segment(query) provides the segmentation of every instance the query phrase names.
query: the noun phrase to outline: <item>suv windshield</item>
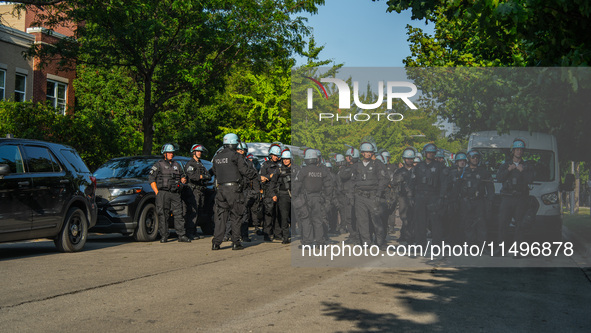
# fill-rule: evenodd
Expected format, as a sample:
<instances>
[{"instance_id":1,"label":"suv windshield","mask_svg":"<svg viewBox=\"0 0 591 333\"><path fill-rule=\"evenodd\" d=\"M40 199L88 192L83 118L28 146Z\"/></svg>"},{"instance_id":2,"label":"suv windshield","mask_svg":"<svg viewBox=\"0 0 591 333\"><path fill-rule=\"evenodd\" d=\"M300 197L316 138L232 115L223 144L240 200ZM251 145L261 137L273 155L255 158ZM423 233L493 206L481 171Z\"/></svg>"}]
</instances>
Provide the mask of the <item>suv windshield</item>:
<instances>
[{"instance_id":1,"label":"suv windshield","mask_svg":"<svg viewBox=\"0 0 591 333\"><path fill-rule=\"evenodd\" d=\"M119 159L117 160L112 160L107 162L101 166L94 172L94 176L98 179L121 178L140 178L147 179L149 174L150 169L158 159Z\"/></svg>"},{"instance_id":2,"label":"suv windshield","mask_svg":"<svg viewBox=\"0 0 591 333\"><path fill-rule=\"evenodd\" d=\"M523 159L531 162L535 162L535 176L534 181L540 181L545 182L550 181L554 181L555 170L554 155L553 151L541 150L535 150L527 149L524 153ZM497 148L478 148L477 150L483 155L481 163L484 163L488 170L492 175L494 180L496 181L496 174L501 164L509 158L510 154L510 150L507 148L503 149Z\"/></svg>"}]
</instances>

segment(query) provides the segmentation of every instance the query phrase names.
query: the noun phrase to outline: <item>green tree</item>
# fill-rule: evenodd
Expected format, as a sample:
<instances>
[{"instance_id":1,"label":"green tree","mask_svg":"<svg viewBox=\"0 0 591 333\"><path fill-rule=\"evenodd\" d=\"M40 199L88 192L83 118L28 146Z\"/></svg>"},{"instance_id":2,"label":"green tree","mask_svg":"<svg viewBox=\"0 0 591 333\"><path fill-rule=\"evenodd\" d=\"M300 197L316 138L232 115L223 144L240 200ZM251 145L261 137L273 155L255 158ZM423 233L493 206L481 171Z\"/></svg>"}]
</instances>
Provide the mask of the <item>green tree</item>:
<instances>
[{"instance_id":1,"label":"green tree","mask_svg":"<svg viewBox=\"0 0 591 333\"><path fill-rule=\"evenodd\" d=\"M165 0L161 1L139 0L130 1L110 0L75 0L59 3L48 7L49 11L38 16L38 21L49 27L66 22L78 23L74 39L62 39L57 45L49 47L44 44L37 44L30 54L47 59L59 54L64 60L63 65L73 58L77 63L88 64L105 68L120 67L125 68L135 83L143 99L143 154L151 154L154 135L154 118L158 112L169 110L166 103L187 92L201 102L213 97L223 86L228 73L234 65L247 62L256 64L269 59L287 57L293 52L301 51L304 36L308 33L304 18L297 16L301 12L316 12L317 6L323 4L324 0L236 0L232 1L222 0Z\"/></svg>"},{"instance_id":2,"label":"green tree","mask_svg":"<svg viewBox=\"0 0 591 333\"><path fill-rule=\"evenodd\" d=\"M399 12L410 9L414 19L435 22L435 35L431 36L416 28L408 27L411 55L405 61L406 67L432 67L425 72L414 71L419 86L431 99L430 106L434 112L458 125L462 136L474 131L495 129L500 132L516 129L546 132L557 136L562 159L591 160L591 153L580 151L586 140L586 133L591 125L591 117L581 103L589 93L590 83L588 71L582 69L546 70L542 69L524 74L512 74L504 72L498 75L486 70L473 69L466 71L432 68L439 66L487 67L492 66L586 66L591 55L590 36L579 32L589 30L591 10L587 3L575 0L546 1L538 0L516 1L445 1L388 0L389 10ZM517 90L519 98L510 95ZM559 91L564 95L558 96L555 91Z\"/></svg>"}]
</instances>

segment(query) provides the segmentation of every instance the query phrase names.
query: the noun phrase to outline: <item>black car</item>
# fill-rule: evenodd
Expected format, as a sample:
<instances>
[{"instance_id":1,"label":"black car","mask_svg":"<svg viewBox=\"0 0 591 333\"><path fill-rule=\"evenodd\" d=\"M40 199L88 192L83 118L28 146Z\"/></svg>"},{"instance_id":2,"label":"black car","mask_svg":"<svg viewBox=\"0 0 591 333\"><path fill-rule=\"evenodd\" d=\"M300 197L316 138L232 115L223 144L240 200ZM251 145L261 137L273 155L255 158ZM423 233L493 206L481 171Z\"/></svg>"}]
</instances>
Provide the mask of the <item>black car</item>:
<instances>
[{"instance_id":1,"label":"black car","mask_svg":"<svg viewBox=\"0 0 591 333\"><path fill-rule=\"evenodd\" d=\"M89 229L94 226L97 220L97 207L95 201L96 181L74 148L59 144L35 140L7 138L1 138L0 143L0 242L45 238L52 238L60 252L77 252L85 246Z\"/></svg>"},{"instance_id":2,"label":"black car","mask_svg":"<svg viewBox=\"0 0 591 333\"><path fill-rule=\"evenodd\" d=\"M155 195L148 181L149 170L162 156L135 156L111 159L98 168L94 173L97 180L97 204L99 208L98 222L91 232L108 233L120 233L126 235L132 235L138 241L152 241L156 239L158 234L158 218L155 205ZM204 206L199 213L199 225L204 234L213 234L213 206L214 192L212 180L207 187ZM175 156L174 160L178 162L184 167L191 158ZM209 161L201 160L205 167L209 170L212 165ZM171 218L168 222L170 227Z\"/></svg>"}]
</instances>

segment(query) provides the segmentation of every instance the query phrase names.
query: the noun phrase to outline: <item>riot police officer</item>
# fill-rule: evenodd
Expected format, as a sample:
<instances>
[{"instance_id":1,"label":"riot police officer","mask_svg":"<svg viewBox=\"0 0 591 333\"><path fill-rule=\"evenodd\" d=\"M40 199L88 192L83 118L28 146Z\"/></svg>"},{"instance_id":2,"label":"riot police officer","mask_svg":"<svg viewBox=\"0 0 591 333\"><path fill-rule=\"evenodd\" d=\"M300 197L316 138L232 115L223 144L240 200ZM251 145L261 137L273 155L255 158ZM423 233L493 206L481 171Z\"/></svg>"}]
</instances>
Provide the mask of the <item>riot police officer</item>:
<instances>
[{"instance_id":1,"label":"riot police officer","mask_svg":"<svg viewBox=\"0 0 591 333\"><path fill-rule=\"evenodd\" d=\"M243 178L243 190L245 201L245 212L241 220L241 236L243 241L252 242L248 234L248 229L250 221L252 220L254 226L254 219L256 219L256 212L253 214L252 210L258 200L259 202L260 194L260 181L258 177L250 180ZM252 159L247 158L248 148L245 142L240 142L239 146L237 150L241 155L245 156L245 160L248 166L256 171L256 168L253 162L254 155Z\"/></svg>"},{"instance_id":2,"label":"riot police officer","mask_svg":"<svg viewBox=\"0 0 591 333\"><path fill-rule=\"evenodd\" d=\"M359 151L355 148L350 148L345 151L345 162L339 169L337 173L343 194L340 198L340 205L341 224L349 234L347 241L348 243L359 244L359 237L355 221L354 210L354 183L352 180L352 167L359 159Z\"/></svg>"},{"instance_id":3,"label":"riot police officer","mask_svg":"<svg viewBox=\"0 0 591 333\"><path fill-rule=\"evenodd\" d=\"M355 188L354 205L357 228L360 240L360 244L376 245L382 248L386 245L386 233L383 226L381 205L387 184L387 180L385 171L384 164L373 159L374 152L374 148L371 143L365 142L360 145L360 151L363 159L352 166L352 176ZM371 233L372 229L374 235L373 240Z\"/></svg>"},{"instance_id":4,"label":"riot police officer","mask_svg":"<svg viewBox=\"0 0 591 333\"><path fill-rule=\"evenodd\" d=\"M216 189L217 189L215 201L216 215L214 236L212 240L212 250L219 250L225 233L226 225L226 220L231 220L232 234L233 250L240 250L244 249L240 239L241 231L241 217L243 216L245 204L242 189L243 178L250 180L254 179L257 175L255 170L247 165L244 157L235 151L239 143L239 139L237 135L233 133L229 133L224 136L223 141L223 149L216 154L212 161L212 170L216 177Z\"/></svg>"},{"instance_id":5,"label":"riot police officer","mask_svg":"<svg viewBox=\"0 0 591 333\"><path fill-rule=\"evenodd\" d=\"M207 149L202 144L194 144L190 151L192 158L185 166L187 178L187 185L183 190L182 197L186 207L186 226L187 236L192 239L201 239L197 234L196 228L198 224L198 218L199 210L203 207L205 198L205 192L208 182L212 178L210 173L202 163L201 160L203 154L207 153Z\"/></svg>"},{"instance_id":6,"label":"riot police officer","mask_svg":"<svg viewBox=\"0 0 591 333\"><path fill-rule=\"evenodd\" d=\"M306 149L304 153L304 161L306 165L301 168L295 176L293 185L294 205L295 212L300 223L302 236L301 241L302 245L321 245L325 243L326 236L325 231L325 226L327 223L327 207L328 203L326 199L328 194L332 192L332 184L329 177L327 168L320 165L320 161L317 150L312 149Z\"/></svg>"},{"instance_id":7,"label":"riot police officer","mask_svg":"<svg viewBox=\"0 0 591 333\"><path fill-rule=\"evenodd\" d=\"M290 244L290 238L289 236L290 230L289 226L291 214L291 176L292 172L291 168L292 162L292 158L291 151L287 150L284 150L281 155L281 164L279 165L278 172L271 180L272 196L272 200L276 202L278 207L278 218L282 236L283 237L282 244Z\"/></svg>"},{"instance_id":8,"label":"riot police officer","mask_svg":"<svg viewBox=\"0 0 591 333\"><path fill-rule=\"evenodd\" d=\"M414 224L414 241L420 245L425 245L427 241L427 228L431 228L432 239L434 243L440 243L443 239L443 230L441 221L438 217L439 212L443 206L443 201L445 196L446 180L443 171L445 167L442 163L435 161L435 155L437 151L437 147L432 143L427 143L423 149L423 155L425 160L420 162L413 168L411 178L411 186L414 197L413 224Z\"/></svg>"},{"instance_id":9,"label":"riot police officer","mask_svg":"<svg viewBox=\"0 0 591 333\"><path fill-rule=\"evenodd\" d=\"M160 243L167 243L169 234L168 223L168 218L172 210L174 220L174 224L178 237L178 242L191 242L191 239L185 235L185 231L181 198L181 192L183 185L187 181L182 167L178 162L173 160L175 148L172 144L168 143L162 146L161 152L164 158L155 163L150 170L149 175L149 182L156 195L156 204L159 220L159 231L161 238Z\"/></svg>"},{"instance_id":10,"label":"riot police officer","mask_svg":"<svg viewBox=\"0 0 591 333\"><path fill-rule=\"evenodd\" d=\"M476 150L472 150L467 153L468 161L468 166L462 172L459 182L459 189L460 207L465 239L469 244L482 244L486 239L486 223L485 214L488 201L491 204L494 197L494 187L491 175L486 168L480 165L481 154Z\"/></svg>"},{"instance_id":11,"label":"riot police officer","mask_svg":"<svg viewBox=\"0 0 591 333\"><path fill-rule=\"evenodd\" d=\"M454 157L454 166L450 167L448 174L448 183L445 200L446 213L444 217L444 226L446 233L446 240L454 244L461 244L466 241L465 228L461 218L460 203L461 202L460 193L461 180L464 174L467 163L467 155L463 152L457 152Z\"/></svg>"},{"instance_id":12,"label":"riot police officer","mask_svg":"<svg viewBox=\"0 0 591 333\"><path fill-rule=\"evenodd\" d=\"M501 197L501 202L499 211L498 230L498 241L509 241L508 236L509 226L512 218L515 219L516 227L514 238L515 242L520 242L524 240L525 225L524 218L528 208L529 185L533 180L535 175L534 170L534 165L530 162L523 159L523 155L526 147L525 142L521 139L517 138L513 141L510 153L512 157L499 167L497 175L497 181L502 183L502 187L500 191Z\"/></svg>"},{"instance_id":13,"label":"riot police officer","mask_svg":"<svg viewBox=\"0 0 591 333\"><path fill-rule=\"evenodd\" d=\"M272 178L278 171L279 163L281 155L281 147L278 145L272 145L269 149L269 159L263 163L259 172L260 176L263 193L263 205L264 213L263 230L264 240L268 242L272 241L272 235L278 236L281 231L280 228L276 227L276 220L277 216L276 207L276 203L272 198L271 184L270 182Z\"/></svg>"},{"instance_id":14,"label":"riot police officer","mask_svg":"<svg viewBox=\"0 0 591 333\"><path fill-rule=\"evenodd\" d=\"M407 243L413 240L412 209L412 190L410 186L412 170L414 166L415 150L409 147L402 152L403 167L398 169L394 173L392 183L392 189L396 196L398 203L398 208L401 224L399 243Z\"/></svg>"}]
</instances>

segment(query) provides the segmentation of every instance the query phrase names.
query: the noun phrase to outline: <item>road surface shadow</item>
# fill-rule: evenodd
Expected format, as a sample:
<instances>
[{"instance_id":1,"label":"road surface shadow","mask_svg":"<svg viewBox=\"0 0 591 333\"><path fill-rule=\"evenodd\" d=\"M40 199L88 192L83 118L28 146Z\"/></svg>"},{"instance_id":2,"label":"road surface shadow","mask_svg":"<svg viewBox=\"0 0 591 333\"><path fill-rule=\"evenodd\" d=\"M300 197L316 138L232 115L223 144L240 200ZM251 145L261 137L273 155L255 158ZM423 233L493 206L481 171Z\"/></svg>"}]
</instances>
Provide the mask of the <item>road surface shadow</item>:
<instances>
[{"instance_id":1,"label":"road surface shadow","mask_svg":"<svg viewBox=\"0 0 591 333\"><path fill-rule=\"evenodd\" d=\"M345 332L508 332L546 332L567 331L590 332L589 307L591 300L591 284L580 268L463 268L465 269L425 270L399 270L384 272L367 282L386 287L385 294L374 296L375 301L386 299L393 308L390 313L378 313L363 308L364 301L371 302L360 298L372 296L357 292L360 306L346 306L342 303L325 301L321 302L323 315L332 317L337 321L349 321L354 328ZM411 280L397 278L404 275ZM400 283L382 281L402 281Z\"/></svg>"}]
</instances>

